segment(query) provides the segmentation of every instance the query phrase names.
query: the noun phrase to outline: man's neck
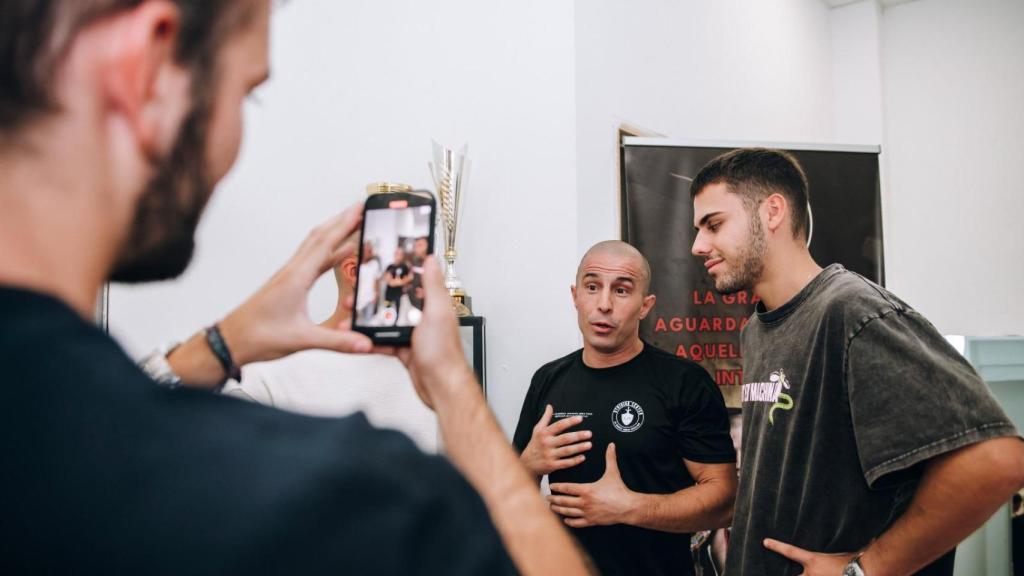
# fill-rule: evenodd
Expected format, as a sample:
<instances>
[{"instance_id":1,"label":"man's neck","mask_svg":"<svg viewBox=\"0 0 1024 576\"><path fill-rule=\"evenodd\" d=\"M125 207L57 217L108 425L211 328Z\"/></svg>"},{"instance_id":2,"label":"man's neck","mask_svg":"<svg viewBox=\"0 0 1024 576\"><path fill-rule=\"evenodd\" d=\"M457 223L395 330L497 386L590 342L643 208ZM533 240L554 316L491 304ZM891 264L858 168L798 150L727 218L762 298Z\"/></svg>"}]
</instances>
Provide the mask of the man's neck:
<instances>
[{"instance_id":1,"label":"man's neck","mask_svg":"<svg viewBox=\"0 0 1024 576\"><path fill-rule=\"evenodd\" d=\"M335 310L329 318L320 323L320 326L331 329L336 329L343 323L351 319L351 311L345 304L348 295L340 292Z\"/></svg>"},{"instance_id":2,"label":"man's neck","mask_svg":"<svg viewBox=\"0 0 1024 576\"><path fill-rule=\"evenodd\" d=\"M115 222L117 216L109 198L89 193L87 177L90 172L75 165L75 157L69 153L63 165L54 165L33 154L6 151L0 158L0 247L0 284L15 286L51 295L63 301L85 318L92 318L99 292L116 257L120 228Z\"/></svg>"},{"instance_id":3,"label":"man's neck","mask_svg":"<svg viewBox=\"0 0 1024 576\"><path fill-rule=\"evenodd\" d=\"M601 351L585 343L583 350L583 361L585 365L591 368L609 368L623 364L633 359L643 351L644 345L641 339L638 336L634 339L630 340L627 344L616 350L607 352Z\"/></svg>"},{"instance_id":4,"label":"man's neck","mask_svg":"<svg viewBox=\"0 0 1024 576\"><path fill-rule=\"evenodd\" d=\"M766 260L764 270L759 280L754 287L754 292L760 299L767 310L771 311L787 303L809 284L822 270L806 250L799 250L782 258L770 259Z\"/></svg>"}]
</instances>

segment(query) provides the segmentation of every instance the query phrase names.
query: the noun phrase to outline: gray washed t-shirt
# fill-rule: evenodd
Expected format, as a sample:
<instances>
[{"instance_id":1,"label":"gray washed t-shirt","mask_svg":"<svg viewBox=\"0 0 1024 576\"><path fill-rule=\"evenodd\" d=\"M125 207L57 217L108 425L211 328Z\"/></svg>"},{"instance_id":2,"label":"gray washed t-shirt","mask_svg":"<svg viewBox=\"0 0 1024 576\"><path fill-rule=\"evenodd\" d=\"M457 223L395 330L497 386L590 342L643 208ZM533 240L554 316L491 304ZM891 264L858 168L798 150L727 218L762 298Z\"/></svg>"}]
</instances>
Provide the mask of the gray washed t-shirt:
<instances>
[{"instance_id":1,"label":"gray washed t-shirt","mask_svg":"<svg viewBox=\"0 0 1024 576\"><path fill-rule=\"evenodd\" d=\"M761 304L744 330L741 342L744 358L742 469L727 567L729 576L797 575L801 566L763 548L762 539L770 537L818 552L848 552L863 549L902 514L916 489L923 462L942 453L989 438L1018 434L974 370L921 315L887 291L839 265L831 265L783 307L766 313ZM951 553L921 573L952 574Z\"/></svg>"}]
</instances>

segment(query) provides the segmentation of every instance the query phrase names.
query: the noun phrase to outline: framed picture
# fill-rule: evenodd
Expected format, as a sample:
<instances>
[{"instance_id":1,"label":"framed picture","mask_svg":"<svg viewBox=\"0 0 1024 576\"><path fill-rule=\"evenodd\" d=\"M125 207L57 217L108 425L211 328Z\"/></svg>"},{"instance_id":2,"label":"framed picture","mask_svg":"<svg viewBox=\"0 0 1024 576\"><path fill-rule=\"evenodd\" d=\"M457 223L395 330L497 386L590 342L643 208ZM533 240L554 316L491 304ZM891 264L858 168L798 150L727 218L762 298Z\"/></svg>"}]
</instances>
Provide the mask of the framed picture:
<instances>
[{"instance_id":1,"label":"framed picture","mask_svg":"<svg viewBox=\"0 0 1024 576\"><path fill-rule=\"evenodd\" d=\"M486 382L485 318L480 316L459 317L461 343L467 360L473 368L486 396L487 391Z\"/></svg>"}]
</instances>

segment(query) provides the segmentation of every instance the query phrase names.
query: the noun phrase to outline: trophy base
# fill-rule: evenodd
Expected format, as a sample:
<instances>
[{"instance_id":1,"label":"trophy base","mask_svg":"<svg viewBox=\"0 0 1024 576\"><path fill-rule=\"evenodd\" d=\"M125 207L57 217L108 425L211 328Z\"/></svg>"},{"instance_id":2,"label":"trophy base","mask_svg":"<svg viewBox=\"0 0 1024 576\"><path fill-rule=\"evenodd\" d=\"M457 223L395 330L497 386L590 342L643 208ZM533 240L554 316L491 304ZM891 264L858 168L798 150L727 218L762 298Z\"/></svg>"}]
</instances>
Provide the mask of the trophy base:
<instances>
[{"instance_id":1,"label":"trophy base","mask_svg":"<svg viewBox=\"0 0 1024 576\"><path fill-rule=\"evenodd\" d=\"M449 291L452 301L452 306L457 316L462 317L472 316L471 305L471 299L461 288L449 289Z\"/></svg>"}]
</instances>

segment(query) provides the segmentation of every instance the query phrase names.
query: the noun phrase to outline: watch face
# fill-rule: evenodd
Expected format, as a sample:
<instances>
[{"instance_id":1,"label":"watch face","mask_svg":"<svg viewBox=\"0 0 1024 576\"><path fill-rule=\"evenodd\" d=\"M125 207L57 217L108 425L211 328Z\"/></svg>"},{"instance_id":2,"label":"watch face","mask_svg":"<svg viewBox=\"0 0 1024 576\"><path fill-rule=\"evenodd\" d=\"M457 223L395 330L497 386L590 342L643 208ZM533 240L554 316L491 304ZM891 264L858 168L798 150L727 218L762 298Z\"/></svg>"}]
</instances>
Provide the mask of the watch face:
<instances>
[{"instance_id":1,"label":"watch face","mask_svg":"<svg viewBox=\"0 0 1024 576\"><path fill-rule=\"evenodd\" d=\"M844 567L843 576L865 576L865 575L859 563L858 559L854 559Z\"/></svg>"}]
</instances>

